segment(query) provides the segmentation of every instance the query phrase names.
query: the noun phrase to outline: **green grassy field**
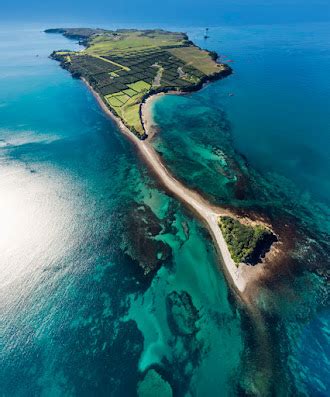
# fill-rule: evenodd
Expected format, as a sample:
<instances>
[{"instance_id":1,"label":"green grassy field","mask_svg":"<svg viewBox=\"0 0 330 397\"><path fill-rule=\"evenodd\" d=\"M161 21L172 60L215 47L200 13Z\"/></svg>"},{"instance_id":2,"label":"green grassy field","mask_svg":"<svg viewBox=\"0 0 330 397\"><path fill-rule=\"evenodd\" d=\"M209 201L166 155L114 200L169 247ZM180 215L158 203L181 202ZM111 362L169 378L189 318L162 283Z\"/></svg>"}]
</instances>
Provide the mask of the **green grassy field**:
<instances>
[{"instance_id":1,"label":"green grassy field","mask_svg":"<svg viewBox=\"0 0 330 397\"><path fill-rule=\"evenodd\" d=\"M134 133L141 138L146 137L140 117L140 107L144 97L150 93L169 90L192 90L208 78L220 75L226 69L225 65L217 64L209 52L202 50L192 44L184 33L169 32L161 30L124 30L110 31L98 29L80 29L55 29L50 33L61 33L68 37L81 38L86 47L84 51L74 52L61 50L53 53L53 57L61 62L62 66L67 69L76 77L84 77L89 83L101 96L108 107L121 118L125 125Z\"/></svg>"},{"instance_id":2,"label":"green grassy field","mask_svg":"<svg viewBox=\"0 0 330 397\"><path fill-rule=\"evenodd\" d=\"M185 40L183 35L180 33L175 33L160 31L151 31L151 33L147 33L142 31L119 31L122 33L106 34L97 36L92 38L87 49L84 51L89 54L107 55L109 51L119 51L123 53L127 51L133 50L135 51L150 48L148 49L159 48L165 46L169 46L184 45Z\"/></svg>"},{"instance_id":3,"label":"green grassy field","mask_svg":"<svg viewBox=\"0 0 330 397\"><path fill-rule=\"evenodd\" d=\"M203 73L207 75L212 74L218 72L222 65L217 63L210 57L209 53L198 48L199 47L190 46L188 47L174 48L169 50L169 52L187 64L192 66L199 70Z\"/></svg>"},{"instance_id":4,"label":"green grassy field","mask_svg":"<svg viewBox=\"0 0 330 397\"><path fill-rule=\"evenodd\" d=\"M125 120L126 124L130 126L130 128L134 127L135 131L141 135L144 133L140 119L139 107L143 97L148 91L150 89L151 85L142 80L128 85L129 88L119 92L112 94L104 96L105 99L109 106L115 110L122 120Z\"/></svg>"}]
</instances>

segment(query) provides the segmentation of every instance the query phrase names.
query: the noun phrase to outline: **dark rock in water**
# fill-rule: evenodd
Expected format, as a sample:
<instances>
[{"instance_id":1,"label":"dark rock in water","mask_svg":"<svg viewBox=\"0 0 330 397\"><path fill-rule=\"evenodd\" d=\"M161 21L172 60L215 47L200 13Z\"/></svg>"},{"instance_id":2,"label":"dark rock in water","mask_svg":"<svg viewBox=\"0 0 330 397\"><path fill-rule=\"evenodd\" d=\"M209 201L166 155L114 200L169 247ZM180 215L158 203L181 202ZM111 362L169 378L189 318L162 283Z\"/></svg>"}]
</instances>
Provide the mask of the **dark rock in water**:
<instances>
[{"instance_id":1,"label":"dark rock in water","mask_svg":"<svg viewBox=\"0 0 330 397\"><path fill-rule=\"evenodd\" d=\"M155 272L163 263L171 257L172 251L169 245L154 238L163 231L163 228L161 222L148 206L135 204L132 207L127 217L127 233L129 237L126 243L125 252L134 260L138 262L144 273L145 276Z\"/></svg>"},{"instance_id":2,"label":"dark rock in water","mask_svg":"<svg viewBox=\"0 0 330 397\"><path fill-rule=\"evenodd\" d=\"M195 306L189 293L185 291L171 291L166 298L166 303L167 321L172 334L169 344L171 347L173 360L170 362L165 359L163 363L165 369L170 368L170 372L166 373L166 377L170 382L174 395L181 396L189 395L188 390L191 383L191 379L194 374L195 369L200 365L202 358L207 351L207 347L204 339L197 336L200 330L199 321L201 318L199 311Z\"/></svg>"},{"instance_id":3,"label":"dark rock in water","mask_svg":"<svg viewBox=\"0 0 330 397\"><path fill-rule=\"evenodd\" d=\"M238 175L236 183L235 181L234 190L235 199L243 201L244 200L248 197L249 182L245 175L239 174Z\"/></svg>"},{"instance_id":4,"label":"dark rock in water","mask_svg":"<svg viewBox=\"0 0 330 397\"><path fill-rule=\"evenodd\" d=\"M188 239L189 241L190 233L189 224L185 221L183 221L182 224L183 231L187 241Z\"/></svg>"},{"instance_id":5,"label":"dark rock in water","mask_svg":"<svg viewBox=\"0 0 330 397\"><path fill-rule=\"evenodd\" d=\"M270 232L269 233L265 233L262 238L258 241L254 249L252 254L247 258L246 263L250 265L255 265L261 262L261 260L265 257L266 253L270 251L272 244L278 241L278 239L276 235Z\"/></svg>"},{"instance_id":6,"label":"dark rock in water","mask_svg":"<svg viewBox=\"0 0 330 397\"><path fill-rule=\"evenodd\" d=\"M177 207L177 203L170 201L165 219L163 220L162 220L164 228L163 233L169 233L176 234L178 231L176 227L174 225L176 219Z\"/></svg>"},{"instance_id":7,"label":"dark rock in water","mask_svg":"<svg viewBox=\"0 0 330 397\"><path fill-rule=\"evenodd\" d=\"M198 333L198 328L195 321L199 320L199 313L193 303L190 295L185 291L178 292L174 291L168 295L166 300L167 308L167 313L169 325L173 332L177 335L192 335Z\"/></svg>"}]
</instances>

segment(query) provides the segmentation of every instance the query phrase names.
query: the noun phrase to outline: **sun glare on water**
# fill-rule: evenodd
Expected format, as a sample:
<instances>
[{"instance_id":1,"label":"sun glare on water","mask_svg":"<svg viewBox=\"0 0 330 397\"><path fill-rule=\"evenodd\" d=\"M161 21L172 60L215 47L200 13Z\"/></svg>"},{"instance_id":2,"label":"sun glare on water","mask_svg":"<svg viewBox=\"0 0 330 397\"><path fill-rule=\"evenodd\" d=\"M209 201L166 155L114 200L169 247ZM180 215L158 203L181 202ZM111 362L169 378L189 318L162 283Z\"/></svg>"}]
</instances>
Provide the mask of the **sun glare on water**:
<instances>
[{"instance_id":1,"label":"sun glare on water","mask_svg":"<svg viewBox=\"0 0 330 397\"><path fill-rule=\"evenodd\" d=\"M63 182L52 173L48 174L32 171L21 164L8 165L0 166L0 243L1 261L0 288L28 277L30 285L37 281L38 273L44 268L49 266L69 249L70 243L70 225L72 225L73 210L61 191L64 187Z\"/></svg>"}]
</instances>

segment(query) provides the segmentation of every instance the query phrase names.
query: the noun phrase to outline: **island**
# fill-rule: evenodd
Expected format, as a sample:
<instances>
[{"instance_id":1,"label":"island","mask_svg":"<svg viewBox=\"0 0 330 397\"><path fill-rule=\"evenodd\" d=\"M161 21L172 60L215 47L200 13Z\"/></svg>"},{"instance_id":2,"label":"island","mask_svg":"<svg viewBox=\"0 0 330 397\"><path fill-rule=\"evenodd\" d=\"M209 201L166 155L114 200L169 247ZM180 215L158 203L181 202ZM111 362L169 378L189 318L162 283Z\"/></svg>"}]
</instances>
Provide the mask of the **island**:
<instances>
[{"instance_id":1,"label":"island","mask_svg":"<svg viewBox=\"0 0 330 397\"><path fill-rule=\"evenodd\" d=\"M185 33L154 30L121 29L114 31L102 29L76 28L47 29L45 33L60 33L70 39L78 40L85 48L80 51L58 50L51 53L51 58L59 61L62 67L70 72L73 77L82 79L89 88L104 111L115 120L120 129L136 146L143 159L168 192L190 208L205 225L213 238L229 283L244 301L250 301L248 290L255 291L254 285L262 276L265 264L263 258L272 249L277 238L269 224L262 220L252 220L247 217L240 216L228 209L213 205L199 193L187 187L170 173L160 156L151 143L154 124L150 110L150 99L168 92L178 94L199 90L206 83L228 76L233 71L228 65L218 62L218 55L214 52L203 50L190 41ZM149 272L150 268L144 268L145 273Z\"/></svg>"}]
</instances>

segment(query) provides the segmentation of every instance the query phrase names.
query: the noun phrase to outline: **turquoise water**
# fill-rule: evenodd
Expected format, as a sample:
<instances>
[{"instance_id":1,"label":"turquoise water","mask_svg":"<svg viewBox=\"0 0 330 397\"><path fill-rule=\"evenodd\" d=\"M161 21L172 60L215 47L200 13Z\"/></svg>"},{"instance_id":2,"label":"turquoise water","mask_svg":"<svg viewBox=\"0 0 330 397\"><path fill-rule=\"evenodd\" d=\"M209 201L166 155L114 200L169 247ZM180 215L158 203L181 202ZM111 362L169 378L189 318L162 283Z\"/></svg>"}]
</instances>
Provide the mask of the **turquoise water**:
<instances>
[{"instance_id":1,"label":"turquoise water","mask_svg":"<svg viewBox=\"0 0 330 397\"><path fill-rule=\"evenodd\" d=\"M0 31L0 200L1 222L0 236L1 262L1 354L0 389L3 396L148 395L168 395L170 389L176 395L240 395L269 387L268 392L279 395L326 395L328 390L329 320L327 294L323 279L316 272L304 271L298 278L282 279L262 289L258 300L272 344L263 347L273 356L272 379L264 379L262 362L249 316L236 302L218 268L218 260L207 232L179 203L166 195L158 186L135 154L134 148L121 135L114 124L104 116L91 95L81 82L73 79L47 56L56 48L77 48L76 44L56 35L45 35L40 30L12 27L10 31ZM309 253L309 267L321 273L327 266L326 246L328 225L327 180L317 171L330 165L321 158L313 169L318 178L307 193L296 194L307 189L308 165L301 164L301 175L288 160L291 152L298 158L306 158L293 146L296 125L282 127L282 142L259 124L259 117L273 127L272 110L265 101L265 94L257 93L267 81L272 96L278 88L278 80L255 79L267 64L269 77L276 54L259 51L264 36L264 49L277 42L279 33L266 27L256 29L251 27L234 30L213 29L209 47L223 49L235 59L235 75L190 96L165 98L155 104L155 114L161 128L156 144L176 174L192 186L201 187L212 199L230 205L261 209L272 217L299 217L298 225L305 241L323 233L321 239L295 250L295 263L305 269L306 249ZM322 51L314 53L315 65L323 64L324 80L328 56L325 33L315 35L323 44ZM313 125L320 135L320 150L326 157L326 117L319 108L321 124ZM283 31L286 46L300 41L302 33ZM243 104L251 106L244 115L254 114L257 132L241 112ZM312 89L320 75L314 71L306 85ZM198 41L202 31L194 29L188 33ZM248 46L252 60L248 70L245 66ZM317 140L307 140L308 127L304 139L314 147ZM145 276L146 265L155 269ZM264 151L258 151L262 139ZM251 86L251 72L256 85ZM270 155L278 142L271 162ZM249 143L258 138L256 146Z\"/></svg>"},{"instance_id":2,"label":"turquoise water","mask_svg":"<svg viewBox=\"0 0 330 397\"><path fill-rule=\"evenodd\" d=\"M1 179L1 333L2 337L0 390L3 396L62 395L134 395L149 368L155 368L171 386L175 393L183 395L190 390L195 393L210 394L220 386L228 395L237 387L238 379L231 381L240 366L245 340L241 327L241 313L235 305L222 275L218 270L218 263L212 244L205 231L180 205L157 188L136 156L129 142L123 138L112 122L103 115L92 96L81 82L74 80L54 62L47 57L54 48L77 48L74 43L55 35L48 36L36 30L21 30L16 28L9 32L1 31L0 89ZM152 263L161 268L157 273L145 277L139 264Z\"/></svg>"},{"instance_id":3,"label":"turquoise water","mask_svg":"<svg viewBox=\"0 0 330 397\"><path fill-rule=\"evenodd\" d=\"M321 24L311 25L284 25L232 28L213 28L210 40L201 40L201 31L192 30L189 34L200 46L207 46L217 51L223 60L232 59L233 75L223 81L210 85L199 93L184 97L166 97L158 101L156 120L166 126L166 140L160 137L157 143L160 151L165 151L164 145L170 140L170 148L180 160L172 163L179 175L206 192L220 202L229 202L236 206L261 204L265 199L289 210L290 205L294 214L300 210L307 213L299 217L308 219L323 232L330 233L330 201L330 188L328 176L330 171L328 110L330 106L330 91L326 81L330 65L329 26ZM248 173L258 180L253 187L244 185L247 164L251 166ZM210 158L210 151L215 148L223 149L223 154L219 153ZM229 171L226 162L232 163ZM237 180L242 181L238 189ZM245 157L239 158L237 152ZM173 118L177 119L178 123L173 122Z\"/></svg>"}]
</instances>

